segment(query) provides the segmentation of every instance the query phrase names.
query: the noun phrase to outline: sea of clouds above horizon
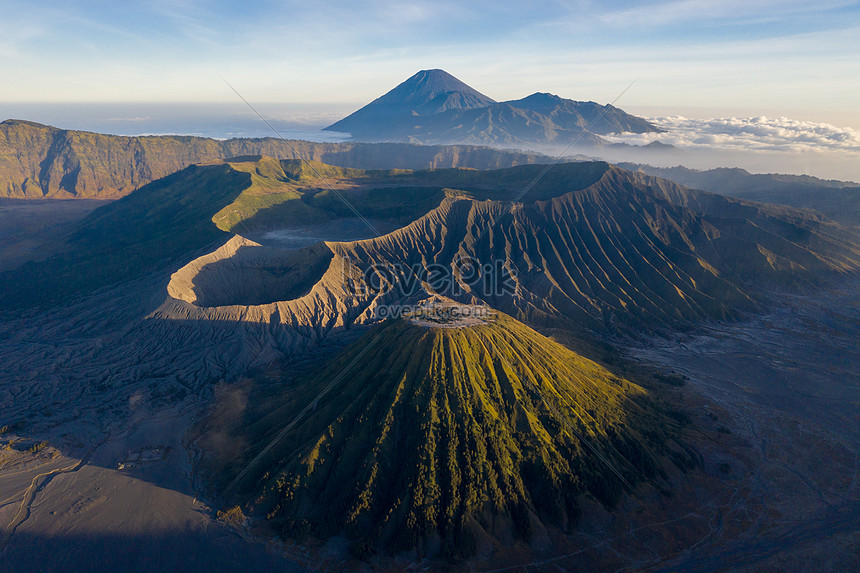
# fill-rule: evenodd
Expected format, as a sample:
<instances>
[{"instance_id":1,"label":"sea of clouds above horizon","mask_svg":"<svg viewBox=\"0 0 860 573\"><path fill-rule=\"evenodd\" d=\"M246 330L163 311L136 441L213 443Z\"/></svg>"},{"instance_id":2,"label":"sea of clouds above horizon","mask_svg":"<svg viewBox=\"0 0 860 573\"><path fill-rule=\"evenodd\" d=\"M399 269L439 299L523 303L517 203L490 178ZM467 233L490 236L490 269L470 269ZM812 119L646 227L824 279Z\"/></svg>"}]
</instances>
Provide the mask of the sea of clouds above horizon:
<instances>
[{"instance_id":1,"label":"sea of clouds above horizon","mask_svg":"<svg viewBox=\"0 0 860 573\"><path fill-rule=\"evenodd\" d=\"M744 118L735 117L703 119L697 119L680 116L648 118L656 126L663 129L665 133L627 134L615 134L603 137L614 142L642 145L657 141L684 149L707 149L798 152L809 151L827 151L860 152L860 132L848 127L842 128L825 123L796 120L785 117L770 118L764 116Z\"/></svg>"}]
</instances>

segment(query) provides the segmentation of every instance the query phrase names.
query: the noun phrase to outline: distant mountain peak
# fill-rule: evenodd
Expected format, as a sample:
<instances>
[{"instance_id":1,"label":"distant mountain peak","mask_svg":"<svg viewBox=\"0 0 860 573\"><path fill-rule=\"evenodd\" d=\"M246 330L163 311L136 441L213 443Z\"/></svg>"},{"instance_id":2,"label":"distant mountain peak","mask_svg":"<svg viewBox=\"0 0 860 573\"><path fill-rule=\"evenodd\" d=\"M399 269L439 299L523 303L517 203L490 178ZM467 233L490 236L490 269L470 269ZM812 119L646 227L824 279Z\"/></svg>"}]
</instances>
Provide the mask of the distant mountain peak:
<instances>
[{"instance_id":1,"label":"distant mountain peak","mask_svg":"<svg viewBox=\"0 0 860 573\"><path fill-rule=\"evenodd\" d=\"M399 141L428 144L468 143L482 145L526 146L534 144L562 144L581 138L586 127L589 132L583 143L602 145L608 143L597 135L622 132L643 133L661 131L646 120L609 105L571 100L546 92L536 92L519 100L498 102L476 90L442 69L428 69L419 71L391 90L345 118L324 129L347 133L356 141Z\"/></svg>"},{"instance_id":2,"label":"distant mountain peak","mask_svg":"<svg viewBox=\"0 0 860 573\"><path fill-rule=\"evenodd\" d=\"M487 107L497 103L492 99L479 92L444 70L438 69L431 69L418 72L391 90L355 112L325 129L335 131L353 133L375 133L374 137L385 139L388 132L399 133L406 129L419 117L431 116L449 111L468 110Z\"/></svg>"},{"instance_id":3,"label":"distant mountain peak","mask_svg":"<svg viewBox=\"0 0 860 573\"><path fill-rule=\"evenodd\" d=\"M556 102L564 100L560 96L547 92L536 92L524 98L519 101L533 101L546 100Z\"/></svg>"},{"instance_id":4,"label":"distant mountain peak","mask_svg":"<svg viewBox=\"0 0 860 573\"><path fill-rule=\"evenodd\" d=\"M421 70L389 92L389 94L406 91L414 95L434 97L442 93L461 92L470 94L484 100L489 104L496 101L456 78L444 70L435 69L433 70Z\"/></svg>"},{"instance_id":5,"label":"distant mountain peak","mask_svg":"<svg viewBox=\"0 0 860 573\"><path fill-rule=\"evenodd\" d=\"M379 102L392 103L407 101L412 101L419 103L432 101L440 95L454 93L460 93L472 97L478 105L469 107L483 107L496 102L442 69L431 69L429 70L421 70L375 101Z\"/></svg>"}]
</instances>

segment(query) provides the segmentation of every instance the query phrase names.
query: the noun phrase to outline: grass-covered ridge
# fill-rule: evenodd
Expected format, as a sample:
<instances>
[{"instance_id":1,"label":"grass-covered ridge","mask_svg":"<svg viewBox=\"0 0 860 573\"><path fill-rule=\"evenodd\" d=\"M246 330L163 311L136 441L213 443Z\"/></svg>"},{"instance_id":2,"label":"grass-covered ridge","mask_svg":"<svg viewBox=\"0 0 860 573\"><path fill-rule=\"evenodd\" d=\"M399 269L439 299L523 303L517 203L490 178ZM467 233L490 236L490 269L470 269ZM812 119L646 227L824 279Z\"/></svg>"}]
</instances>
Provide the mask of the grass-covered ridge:
<instances>
[{"instance_id":1,"label":"grass-covered ridge","mask_svg":"<svg viewBox=\"0 0 860 573\"><path fill-rule=\"evenodd\" d=\"M660 478L669 449L682 466L690 460L674 440L680 428L652 402L646 391L502 314L496 312L489 323L459 328L424 328L399 319L386 322L345 351L325 369L301 380L287 383L278 407L271 402L248 413L239 437L250 445L242 459L229 460L218 471L226 484L332 381L339 380L301 423L281 437L239 482L236 490L250 512L265 518L288 539L348 535L358 553L428 548L441 542L442 552L452 556L473 554L479 542L509 538L527 540L538 522L570 529L578 518L578 498L588 493L610 507L630 484Z\"/></svg>"},{"instance_id":2,"label":"grass-covered ridge","mask_svg":"<svg viewBox=\"0 0 860 573\"><path fill-rule=\"evenodd\" d=\"M405 224L420 217L437 206L445 196L461 196L474 199L513 200L532 183L544 167L535 166L486 172L469 169L451 169L416 171L406 170L366 170L337 167L313 161L280 160L259 156L233 158L227 162L233 169L251 175L251 185L212 218L221 230L236 232L271 227L323 222L342 217L355 217L355 211L370 219L393 219ZM595 162L560 167L558 172L549 172L530 188L528 195L520 199L532 202L587 187L599 180L609 167L607 163Z\"/></svg>"}]
</instances>

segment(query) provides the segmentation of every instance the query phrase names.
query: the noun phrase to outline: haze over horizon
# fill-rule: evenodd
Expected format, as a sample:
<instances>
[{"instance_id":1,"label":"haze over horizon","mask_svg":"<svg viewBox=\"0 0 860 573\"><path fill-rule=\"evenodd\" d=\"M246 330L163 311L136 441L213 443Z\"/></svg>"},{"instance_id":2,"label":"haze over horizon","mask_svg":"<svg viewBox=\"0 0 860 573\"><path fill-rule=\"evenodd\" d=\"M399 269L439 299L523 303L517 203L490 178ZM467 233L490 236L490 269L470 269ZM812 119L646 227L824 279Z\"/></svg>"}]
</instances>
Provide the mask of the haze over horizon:
<instances>
[{"instance_id":1,"label":"haze over horizon","mask_svg":"<svg viewBox=\"0 0 860 573\"><path fill-rule=\"evenodd\" d=\"M441 68L499 100L519 98L540 90L579 100L610 101L634 78L639 82L618 104L634 113L653 115L681 114L696 117L780 115L860 129L860 61L854 56L860 48L860 5L834 0L811 4L794 0L757 2L681 0L638 2L540 2L527 8L516 2L431 3L374 1L357 6L344 1L322 8L296 2L257 2L239 7L228 2L187 0L121 5L106 2L69 2L60 7L5 1L0 41L5 80L0 102L237 102L221 78L227 78L250 102L357 103L371 100L419 69Z\"/></svg>"},{"instance_id":2,"label":"haze over horizon","mask_svg":"<svg viewBox=\"0 0 860 573\"><path fill-rule=\"evenodd\" d=\"M700 168L736 165L754 171L804 174L860 181L860 59L860 7L856 3L830 0L812 5L794 0L713 3L696 0L597 3L588 1L532 3L527 9L515 2L464 4L374 1L359 8L343 1L323 9L301 3L256 2L239 8L223 1L183 0L118 7L106 2L72 2L60 7L7 2L0 28L0 49L6 81L0 93L0 119L27 119L60 127L124 135L177 134L220 138L269 136L271 132L230 89L226 79L286 137L335 142L345 137L317 131L386 92L420 69L441 68L498 101L522 98L537 91L581 101L612 102L632 80L636 82L615 104L625 111L661 122L668 134L617 138L637 145L657 140L687 151L685 156L663 158L662 164L682 163Z\"/></svg>"}]
</instances>

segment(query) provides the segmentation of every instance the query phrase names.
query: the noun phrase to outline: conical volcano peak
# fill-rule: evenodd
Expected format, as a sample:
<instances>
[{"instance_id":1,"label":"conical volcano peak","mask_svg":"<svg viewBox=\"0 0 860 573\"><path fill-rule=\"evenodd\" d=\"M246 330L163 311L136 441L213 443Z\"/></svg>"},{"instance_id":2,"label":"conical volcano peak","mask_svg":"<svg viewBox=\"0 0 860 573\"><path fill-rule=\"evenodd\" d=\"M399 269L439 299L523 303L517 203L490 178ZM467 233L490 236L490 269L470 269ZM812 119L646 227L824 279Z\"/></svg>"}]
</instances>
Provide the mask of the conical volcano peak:
<instances>
[{"instance_id":1,"label":"conical volcano peak","mask_svg":"<svg viewBox=\"0 0 860 573\"><path fill-rule=\"evenodd\" d=\"M483 107L496 102L442 69L432 69L430 70L421 70L377 100L389 103L397 101L430 101L442 94L448 94L456 92L467 96L477 104L469 107Z\"/></svg>"},{"instance_id":2,"label":"conical volcano peak","mask_svg":"<svg viewBox=\"0 0 860 573\"><path fill-rule=\"evenodd\" d=\"M415 117L427 117L446 112L486 108L497 102L476 90L450 74L440 69L431 69L418 72L388 92L347 117L325 129L353 133L371 133L374 139L386 139L389 133L399 133L403 130L408 129Z\"/></svg>"},{"instance_id":3,"label":"conical volcano peak","mask_svg":"<svg viewBox=\"0 0 860 573\"><path fill-rule=\"evenodd\" d=\"M424 550L432 542L447 556L475 555L479 540L508 545L550 527L568 529L578 520L580 496L588 494L610 507L638 482L655 480L670 461L661 453L671 448L680 464L692 463L688 455L673 444L678 429L654 406L645 389L620 378L503 313L497 312L483 324L464 328L421 328L409 323L414 319L383 321L327 365L286 388L278 406L269 400L259 417L252 415L240 439L250 444L245 461L226 456L222 479L236 482L237 501L246 500L246 510L266 518L285 538L304 542L340 536L350 539L357 554ZM419 305L428 316L483 308L442 300ZM314 404L300 426L283 426L303 404ZM320 398L320 388L333 389Z\"/></svg>"}]
</instances>

